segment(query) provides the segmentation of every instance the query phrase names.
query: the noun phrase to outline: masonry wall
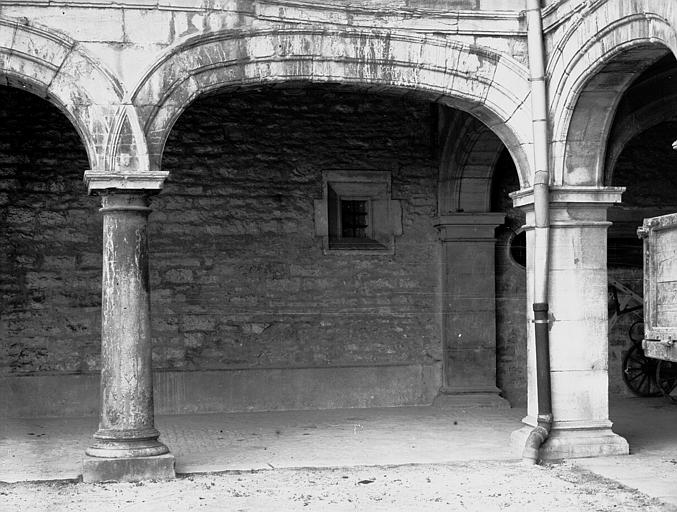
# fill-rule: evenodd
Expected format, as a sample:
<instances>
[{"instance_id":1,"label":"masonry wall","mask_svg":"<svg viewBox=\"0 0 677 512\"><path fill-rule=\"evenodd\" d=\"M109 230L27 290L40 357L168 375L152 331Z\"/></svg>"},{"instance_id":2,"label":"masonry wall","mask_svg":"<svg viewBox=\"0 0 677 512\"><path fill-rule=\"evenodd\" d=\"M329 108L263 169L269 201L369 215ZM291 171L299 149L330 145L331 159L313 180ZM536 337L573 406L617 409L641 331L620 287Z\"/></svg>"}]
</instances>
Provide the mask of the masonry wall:
<instances>
[{"instance_id":1,"label":"masonry wall","mask_svg":"<svg viewBox=\"0 0 677 512\"><path fill-rule=\"evenodd\" d=\"M163 166L171 173L164 190L151 201L150 234L154 366L157 370L156 404L161 412L180 412L194 402L196 411L213 410L230 401L233 409L319 406L307 396L326 394L325 406L342 404L349 386L359 388L350 405L421 403L431 400L440 385L442 358L439 327L439 244L433 224L436 215L438 155L434 109L428 101L406 97L367 94L351 89L314 86L301 89L262 89L204 97L191 105L178 121L166 145ZM2 342L0 380L26 376L31 393L41 394L51 413L95 414L100 346L101 221L98 198L87 197L81 176L88 163L78 135L65 117L46 101L14 89L2 88L0 150L2 233ZM321 239L315 236L313 203L322 196L322 170L390 170L392 178L392 197L401 201L403 234L395 240L395 254L323 254ZM510 402L521 404L524 386L522 270L502 257L500 232L497 275L498 381ZM508 208L507 192L517 188L515 171L508 157L500 164L497 208ZM206 403L200 395L206 388L215 391ZM292 392L305 397L284 406Z\"/></svg>"},{"instance_id":2,"label":"masonry wall","mask_svg":"<svg viewBox=\"0 0 677 512\"><path fill-rule=\"evenodd\" d=\"M165 189L155 202L151 223L153 307L156 366L174 369L215 369L403 364L430 364L441 359L436 303L438 253L435 228L437 167L430 105L425 102L335 90L330 87L310 87L303 89L253 91L202 98L193 104L177 123L165 148L164 168L172 173ZM323 254L321 239L314 234L313 200L322 198L321 171L333 169L358 170L386 170L392 173L392 198L402 199L404 235L397 238L395 254Z\"/></svg>"},{"instance_id":3,"label":"masonry wall","mask_svg":"<svg viewBox=\"0 0 677 512\"><path fill-rule=\"evenodd\" d=\"M0 375L21 375L88 372L99 369L100 338L101 236L100 220L97 212L98 200L87 196L81 173L88 168L87 156L78 135L71 124L55 107L38 97L16 89L0 86Z\"/></svg>"}]
</instances>

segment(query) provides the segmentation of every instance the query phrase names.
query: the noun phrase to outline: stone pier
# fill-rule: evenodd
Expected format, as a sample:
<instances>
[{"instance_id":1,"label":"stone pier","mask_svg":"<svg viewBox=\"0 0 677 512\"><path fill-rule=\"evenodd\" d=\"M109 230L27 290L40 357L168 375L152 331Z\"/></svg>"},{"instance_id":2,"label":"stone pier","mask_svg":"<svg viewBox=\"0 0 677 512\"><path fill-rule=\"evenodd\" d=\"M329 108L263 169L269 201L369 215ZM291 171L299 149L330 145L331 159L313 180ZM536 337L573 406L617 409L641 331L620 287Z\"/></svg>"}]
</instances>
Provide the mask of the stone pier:
<instances>
[{"instance_id":1,"label":"stone pier","mask_svg":"<svg viewBox=\"0 0 677 512\"><path fill-rule=\"evenodd\" d=\"M607 229L610 224L606 219L607 207L620 200L622 188L572 187L566 188L552 188L551 195L550 269L549 273L550 351L552 410L554 419L550 436L541 449L542 459L554 459L623 454L628 454L628 442L613 432L609 417L608 388ZM521 454L526 438L536 422L538 412L533 321L533 312L529 312L531 319L528 338L528 410L523 422L527 425L511 434L516 454ZM516 206L524 208L527 213L527 303L533 303L534 259L534 232L533 191L520 192L512 195Z\"/></svg>"},{"instance_id":2,"label":"stone pier","mask_svg":"<svg viewBox=\"0 0 677 512\"><path fill-rule=\"evenodd\" d=\"M509 407L509 403L499 396L500 390L496 385L496 320L495 297L495 228L502 223L505 215L501 213L461 213L438 217L436 224L441 242L441 291L442 325L444 356L444 383L434 402L438 405L489 406Z\"/></svg>"}]
</instances>

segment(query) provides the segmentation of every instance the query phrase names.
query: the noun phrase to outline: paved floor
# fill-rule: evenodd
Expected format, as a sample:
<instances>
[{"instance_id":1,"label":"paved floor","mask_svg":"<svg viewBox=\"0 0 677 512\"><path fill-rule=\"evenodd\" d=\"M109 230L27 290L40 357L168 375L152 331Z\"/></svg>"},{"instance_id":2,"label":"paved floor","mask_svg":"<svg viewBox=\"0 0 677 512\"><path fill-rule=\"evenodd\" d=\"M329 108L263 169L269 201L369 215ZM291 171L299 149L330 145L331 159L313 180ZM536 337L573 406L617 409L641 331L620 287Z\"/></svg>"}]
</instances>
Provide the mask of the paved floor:
<instances>
[{"instance_id":1,"label":"paved floor","mask_svg":"<svg viewBox=\"0 0 677 512\"><path fill-rule=\"evenodd\" d=\"M622 435L629 441L631 456L603 457L572 460L576 465L636 489L677 506L677 403L662 398L637 398L618 400L611 404L610 412L614 425L614 431Z\"/></svg>"},{"instance_id":2,"label":"paved floor","mask_svg":"<svg viewBox=\"0 0 677 512\"><path fill-rule=\"evenodd\" d=\"M515 459L508 442L510 432L520 427L525 410L517 409L408 407L394 408L170 416L157 417L156 422L164 440L176 457L177 473L305 467L331 467ZM677 505L677 406L664 399L633 399L612 401L611 412L615 431L628 439L633 453L629 456L574 460L575 464L673 504ZM80 473L81 457L96 428L97 418L6 419L0 427L0 481L10 482L32 480L77 479Z\"/></svg>"}]
</instances>

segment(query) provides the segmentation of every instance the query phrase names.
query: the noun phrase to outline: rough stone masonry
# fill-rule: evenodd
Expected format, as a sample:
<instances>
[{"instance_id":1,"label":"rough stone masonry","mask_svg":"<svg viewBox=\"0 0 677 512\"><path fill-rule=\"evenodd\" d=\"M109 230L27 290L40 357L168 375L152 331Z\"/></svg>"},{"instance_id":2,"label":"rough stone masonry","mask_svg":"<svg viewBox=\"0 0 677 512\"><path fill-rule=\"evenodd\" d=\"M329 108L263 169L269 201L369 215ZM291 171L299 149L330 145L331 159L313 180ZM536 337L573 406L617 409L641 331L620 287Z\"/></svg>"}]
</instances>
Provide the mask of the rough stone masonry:
<instances>
[{"instance_id":1,"label":"rough stone masonry","mask_svg":"<svg viewBox=\"0 0 677 512\"><path fill-rule=\"evenodd\" d=\"M61 2L0 0L0 69L2 97L0 139L2 269L0 412L13 415L102 415L91 453L103 448L143 472L139 448L156 442L152 410L168 413L440 403L487 405L527 404L526 430L534 425L537 412L531 296L534 282L533 187L535 167L532 102L525 4L520 0L365 2L128 0ZM664 140L674 140L677 6L663 0L544 0L541 5L547 90L551 225L549 283L553 433L542 454L547 457L627 453L627 442L613 433L608 411L608 392L625 392L620 380L627 316L608 332L607 287L610 276L635 286L640 275L633 229L644 217L674 211L671 172L675 159Z\"/></svg>"}]
</instances>

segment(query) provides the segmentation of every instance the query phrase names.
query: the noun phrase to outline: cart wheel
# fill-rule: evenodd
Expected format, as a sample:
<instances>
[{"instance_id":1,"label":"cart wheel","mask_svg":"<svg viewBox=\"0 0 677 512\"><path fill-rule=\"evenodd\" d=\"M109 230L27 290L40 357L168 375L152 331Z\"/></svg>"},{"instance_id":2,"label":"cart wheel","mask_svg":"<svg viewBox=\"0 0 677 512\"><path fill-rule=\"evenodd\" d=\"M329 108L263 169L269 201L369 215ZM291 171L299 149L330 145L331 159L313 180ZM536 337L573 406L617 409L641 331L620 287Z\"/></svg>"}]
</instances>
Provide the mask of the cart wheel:
<instances>
[{"instance_id":1,"label":"cart wheel","mask_svg":"<svg viewBox=\"0 0 677 512\"><path fill-rule=\"evenodd\" d=\"M671 396L672 391L677 387L677 363L665 360L659 360L656 366L656 383L662 394L670 398L674 401L677 401L677 399Z\"/></svg>"},{"instance_id":2,"label":"cart wheel","mask_svg":"<svg viewBox=\"0 0 677 512\"><path fill-rule=\"evenodd\" d=\"M644 324L643 320L637 320L631 325L629 329L628 334L633 343L640 344L644 337Z\"/></svg>"},{"instance_id":3,"label":"cart wheel","mask_svg":"<svg viewBox=\"0 0 677 512\"><path fill-rule=\"evenodd\" d=\"M663 393L656 383L656 368L659 361L646 357L643 350L634 345L627 352L622 360L623 370L623 380L632 393L641 397L650 397L659 396Z\"/></svg>"}]
</instances>

